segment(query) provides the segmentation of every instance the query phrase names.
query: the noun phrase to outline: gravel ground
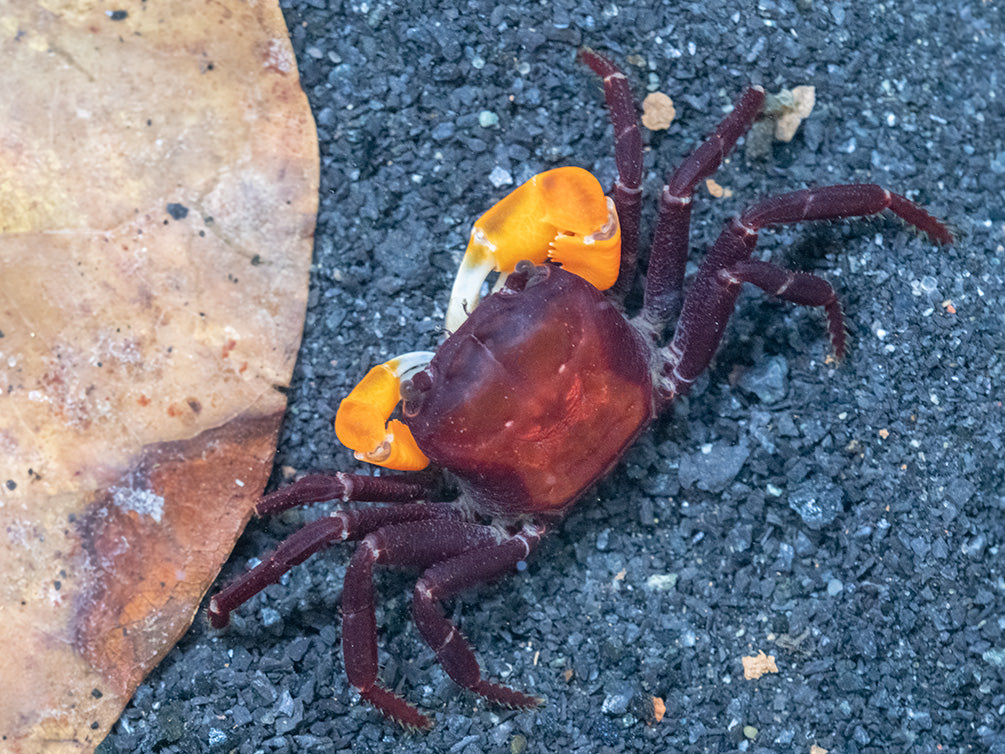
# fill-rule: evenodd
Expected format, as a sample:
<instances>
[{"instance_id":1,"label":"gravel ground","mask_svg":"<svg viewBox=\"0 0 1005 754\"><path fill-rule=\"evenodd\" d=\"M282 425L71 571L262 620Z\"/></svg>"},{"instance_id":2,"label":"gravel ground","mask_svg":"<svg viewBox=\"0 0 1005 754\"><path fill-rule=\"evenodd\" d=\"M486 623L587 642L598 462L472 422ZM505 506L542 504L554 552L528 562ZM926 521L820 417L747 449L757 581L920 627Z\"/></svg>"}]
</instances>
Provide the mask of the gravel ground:
<instances>
[{"instance_id":1,"label":"gravel ground","mask_svg":"<svg viewBox=\"0 0 1005 754\"><path fill-rule=\"evenodd\" d=\"M433 732L409 736L354 699L342 673L338 604L348 547L313 558L243 609L227 632L213 632L203 617L144 684L99 752L116 752L669 752L810 752L813 745L840 752L1005 752L1005 580L1000 563L1005 530L1003 244L1005 240L1005 23L998 0L965 0L959 3L790 0L668 2L655 9L567 0L547 4L335 2L313 1L283 4L322 140L322 199L307 325L272 484L290 470L357 468L330 430L336 403L370 366L401 352L436 346L450 283L472 221L512 186L547 168L574 163L613 179L611 136L597 79L574 59L580 44L604 50L625 67L638 98L657 88L673 97L679 115L668 131L646 134L650 211L666 171L695 147L746 84L816 86L816 108L793 141L758 157L743 144L715 179L733 195L716 200L701 188L691 237L696 255L713 240L725 219L758 196L811 185L874 180L921 202L963 232L958 245L939 249L888 219L785 228L762 236L764 256L828 276L844 303L853 335L850 356L838 369L827 362L828 344L821 315L745 292L712 371L633 449L618 471L580 502L523 573L471 593L452 608L489 675L548 698L541 711L519 713L489 708L451 684L409 622L410 574L380 574L383 679L434 716ZM234 578L319 509L249 525L220 581ZM776 658L779 673L744 681L741 658L762 651ZM648 725L653 695L667 703L663 722Z\"/></svg>"}]
</instances>

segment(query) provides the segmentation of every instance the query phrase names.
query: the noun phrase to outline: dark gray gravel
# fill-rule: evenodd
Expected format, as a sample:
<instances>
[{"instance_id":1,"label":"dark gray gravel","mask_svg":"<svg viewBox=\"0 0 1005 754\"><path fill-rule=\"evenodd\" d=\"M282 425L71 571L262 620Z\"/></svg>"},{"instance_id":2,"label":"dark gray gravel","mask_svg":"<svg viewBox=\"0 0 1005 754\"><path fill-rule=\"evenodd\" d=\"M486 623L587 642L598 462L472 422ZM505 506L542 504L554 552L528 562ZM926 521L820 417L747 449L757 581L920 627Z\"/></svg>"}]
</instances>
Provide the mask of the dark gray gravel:
<instances>
[{"instance_id":1,"label":"dark gray gravel","mask_svg":"<svg viewBox=\"0 0 1005 754\"><path fill-rule=\"evenodd\" d=\"M794 140L753 161L742 147L716 178L734 196L714 201L702 189L692 237L696 253L713 239L725 218L758 196L813 184L874 180L909 195L964 231L958 245L938 250L891 220L788 228L764 235L764 254L827 275L840 292L854 335L849 359L837 370L824 361L829 346L820 314L746 293L709 377L633 449L620 469L579 504L525 572L467 596L454 611L490 675L549 698L546 708L522 713L489 709L448 681L408 620L409 575L380 575L383 678L433 714L437 726L429 735L405 735L355 700L342 674L338 604L348 548L317 557L248 605L222 634L201 619L140 690L99 752L576 752L808 752L813 743L835 752L1005 752L1005 587L1000 552L1005 534L1003 243L1005 232L1005 21L995 0L851 2L800 0L670 2L653 9L578 0L532 5L312 1L287 4L287 18L322 140L322 201L306 333L276 467L355 469L330 429L336 403L370 366L400 352L435 346L451 278L473 220L513 184L549 167L576 163L612 179L611 140L598 81L573 59L580 44L607 51L626 68L637 94L656 87L673 96L679 116L668 132L648 135L646 187L654 197L665 171L696 145L746 84L816 86L817 107ZM220 579L232 580L315 511L251 524ZM780 673L744 681L739 658L760 650L776 656ZM666 699L667 717L657 726L645 724L649 696Z\"/></svg>"}]
</instances>

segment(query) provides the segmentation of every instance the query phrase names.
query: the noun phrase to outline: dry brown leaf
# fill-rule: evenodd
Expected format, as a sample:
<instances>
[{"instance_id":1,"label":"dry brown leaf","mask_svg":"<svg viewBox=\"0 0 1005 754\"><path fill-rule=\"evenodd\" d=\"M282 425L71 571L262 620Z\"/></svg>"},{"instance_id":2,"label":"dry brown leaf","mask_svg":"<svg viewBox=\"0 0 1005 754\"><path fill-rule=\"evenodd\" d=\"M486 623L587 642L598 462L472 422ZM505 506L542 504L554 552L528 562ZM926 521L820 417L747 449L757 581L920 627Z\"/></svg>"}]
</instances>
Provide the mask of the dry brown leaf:
<instances>
[{"instance_id":1,"label":"dry brown leaf","mask_svg":"<svg viewBox=\"0 0 1005 754\"><path fill-rule=\"evenodd\" d=\"M730 197L734 194L731 189L723 187L711 178L705 180L706 188L710 195L716 198Z\"/></svg>"},{"instance_id":2,"label":"dry brown leaf","mask_svg":"<svg viewBox=\"0 0 1005 754\"><path fill-rule=\"evenodd\" d=\"M656 723L661 722L666 712L666 706L664 701L661 697L652 697L654 709L654 719Z\"/></svg>"},{"instance_id":3,"label":"dry brown leaf","mask_svg":"<svg viewBox=\"0 0 1005 754\"><path fill-rule=\"evenodd\" d=\"M758 679L763 675L767 673L778 673L778 669L776 665L774 656L766 655L763 651L759 651L758 656L746 656L741 658L745 679L750 680Z\"/></svg>"},{"instance_id":4,"label":"dry brown leaf","mask_svg":"<svg viewBox=\"0 0 1005 754\"><path fill-rule=\"evenodd\" d=\"M783 90L772 97L772 103L765 107L767 112L775 118L775 139L784 142L788 142L792 140L801 122L809 116L815 105L815 86L795 86L792 90Z\"/></svg>"},{"instance_id":5,"label":"dry brown leaf","mask_svg":"<svg viewBox=\"0 0 1005 754\"><path fill-rule=\"evenodd\" d=\"M676 113L672 99L667 95L660 92L652 92L645 97L642 104L643 112L641 119L643 126L652 131L667 129L674 120Z\"/></svg>"},{"instance_id":6,"label":"dry brown leaf","mask_svg":"<svg viewBox=\"0 0 1005 754\"><path fill-rule=\"evenodd\" d=\"M87 0L67 3L12 1L0 7L0 91L11 93L0 112L0 608L1 725L4 752L89 752L103 739L135 688L190 624L200 598L225 560L268 476L285 399L274 387L288 383L299 343L316 204L318 174L316 137L281 13L276 5L239 2L157 4L126 0L110 6Z\"/></svg>"}]
</instances>

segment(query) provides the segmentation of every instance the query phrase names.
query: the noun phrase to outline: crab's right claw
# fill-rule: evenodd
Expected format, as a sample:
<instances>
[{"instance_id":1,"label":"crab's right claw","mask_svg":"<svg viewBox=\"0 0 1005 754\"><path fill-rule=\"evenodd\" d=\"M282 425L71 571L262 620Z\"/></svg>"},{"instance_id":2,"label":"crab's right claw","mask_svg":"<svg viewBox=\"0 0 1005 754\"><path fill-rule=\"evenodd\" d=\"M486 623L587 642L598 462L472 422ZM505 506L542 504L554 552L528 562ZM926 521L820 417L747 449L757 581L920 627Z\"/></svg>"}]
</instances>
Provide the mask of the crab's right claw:
<instances>
[{"instance_id":1,"label":"crab's right claw","mask_svg":"<svg viewBox=\"0 0 1005 754\"><path fill-rule=\"evenodd\" d=\"M554 232L548 253L548 258L561 264L564 269L585 279L599 290L607 290L616 282L620 268L621 237L619 219L612 199L604 195L599 182L592 174L579 168L561 168L540 174L537 178L544 211L540 221L553 228Z\"/></svg>"},{"instance_id":2,"label":"crab's right claw","mask_svg":"<svg viewBox=\"0 0 1005 754\"><path fill-rule=\"evenodd\" d=\"M432 352L413 352L395 358L371 369L361 381L340 404L335 419L335 431L340 442L354 451L357 459L388 468L399 470L421 470L430 462L419 448L409 428L397 419L388 421L400 400L400 385L403 378L423 368L432 359Z\"/></svg>"},{"instance_id":3,"label":"crab's right claw","mask_svg":"<svg viewBox=\"0 0 1005 754\"><path fill-rule=\"evenodd\" d=\"M585 169L574 167L563 167L538 174L498 202L476 222L453 287L446 317L446 330L455 331L479 302L481 287L491 272L499 272L503 278L514 270L518 261L527 260L539 265L549 259L562 264L564 268L584 278L602 291L616 282L620 264L620 227L613 201L606 197L597 179Z\"/></svg>"}]
</instances>

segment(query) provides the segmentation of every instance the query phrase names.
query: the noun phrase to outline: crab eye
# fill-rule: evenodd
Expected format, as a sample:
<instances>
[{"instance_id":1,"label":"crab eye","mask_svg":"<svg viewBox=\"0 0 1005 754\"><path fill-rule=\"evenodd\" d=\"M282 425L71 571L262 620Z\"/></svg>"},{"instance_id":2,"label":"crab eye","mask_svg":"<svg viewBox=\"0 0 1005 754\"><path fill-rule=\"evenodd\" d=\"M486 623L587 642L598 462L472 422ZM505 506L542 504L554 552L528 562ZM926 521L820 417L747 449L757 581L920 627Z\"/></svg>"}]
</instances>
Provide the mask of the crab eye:
<instances>
[{"instance_id":1,"label":"crab eye","mask_svg":"<svg viewBox=\"0 0 1005 754\"><path fill-rule=\"evenodd\" d=\"M525 260L517 264L517 272L522 272L525 276L525 280L522 286L523 290L533 287L546 281L551 276L551 268L546 265L535 265Z\"/></svg>"},{"instance_id":2,"label":"crab eye","mask_svg":"<svg viewBox=\"0 0 1005 754\"><path fill-rule=\"evenodd\" d=\"M402 382L400 386L400 393L402 401L402 414L407 417L415 417L420 410L426 394L433 388L432 378L426 370L415 373L413 377Z\"/></svg>"},{"instance_id":3,"label":"crab eye","mask_svg":"<svg viewBox=\"0 0 1005 754\"><path fill-rule=\"evenodd\" d=\"M601 291L613 285L619 272L621 242L619 221L613 201L605 196L597 178L581 168L567 167L547 171L536 176L510 193L483 215L474 225L466 252L454 283L446 318L446 328L454 332L479 302L481 286L493 271L500 273L498 289L522 259L538 265L548 260L560 263L566 270L583 277Z\"/></svg>"}]
</instances>

